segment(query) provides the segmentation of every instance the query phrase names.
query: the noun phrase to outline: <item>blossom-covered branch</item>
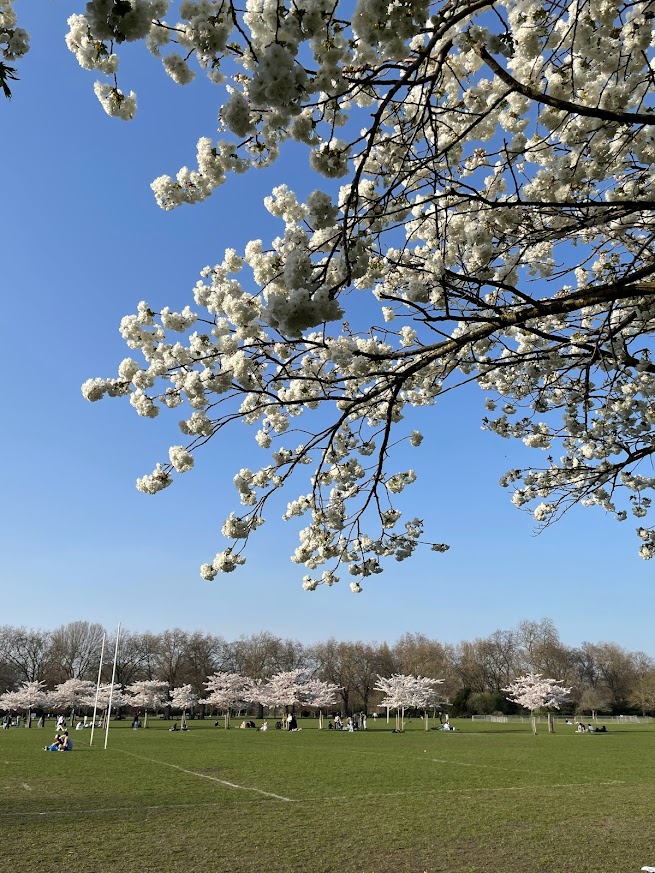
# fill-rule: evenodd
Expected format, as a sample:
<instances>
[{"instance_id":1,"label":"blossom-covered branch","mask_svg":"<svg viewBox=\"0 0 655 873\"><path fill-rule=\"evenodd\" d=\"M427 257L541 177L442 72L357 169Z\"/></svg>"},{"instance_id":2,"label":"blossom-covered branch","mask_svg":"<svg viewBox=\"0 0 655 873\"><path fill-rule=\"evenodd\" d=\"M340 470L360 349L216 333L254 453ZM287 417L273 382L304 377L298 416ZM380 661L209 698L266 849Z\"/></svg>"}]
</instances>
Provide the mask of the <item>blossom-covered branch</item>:
<instances>
[{"instance_id":1,"label":"blossom-covered branch","mask_svg":"<svg viewBox=\"0 0 655 873\"><path fill-rule=\"evenodd\" d=\"M5 97L10 99L12 94L9 82L18 80L17 69L7 61L12 62L24 56L29 50L29 34L22 28L17 26L17 19L14 7L14 0L0 0L0 85Z\"/></svg>"},{"instance_id":2,"label":"blossom-covered branch","mask_svg":"<svg viewBox=\"0 0 655 873\"><path fill-rule=\"evenodd\" d=\"M271 164L289 139L306 145L317 188L303 200L283 184L264 203L281 224L280 235L270 243L253 239L241 254L228 247L218 265L204 268L190 304L179 312L142 302L120 329L134 355L121 362L116 377L91 379L82 388L88 400L124 395L142 417L178 408L183 439L137 486L152 495L192 468L198 451L241 421L256 427L256 442L271 454L258 470L239 469L234 480L242 506L222 526L230 544L200 569L204 579L233 570L245 561L245 545L264 521L270 495L282 488L294 488L284 518L307 518L292 560L306 566L305 589L334 584L344 564L358 593L364 579L381 571L384 558L405 559L425 540L423 519L401 516L397 497L417 476L411 467L395 465L399 441L419 447L423 434L404 425L407 410L441 405L446 394L475 379L486 394L485 429L545 453L533 466L509 471L500 482L513 488L513 501L545 527L575 504L599 506L621 521L634 516L642 558L655 555L655 530L644 522L651 505L655 376L651 339L655 325L654 194L655 143L653 17L649 2L490 0L338 3L331 0L248 0L245 11L226 1L90 0L84 14L71 16L68 44L82 66L106 77L94 87L107 113L128 119L136 112L136 96L119 83L120 45L143 40L177 83L188 84L199 68L220 86L220 138L199 140L196 167L156 178L152 190L164 210L207 199L231 173Z\"/></svg>"}]
</instances>

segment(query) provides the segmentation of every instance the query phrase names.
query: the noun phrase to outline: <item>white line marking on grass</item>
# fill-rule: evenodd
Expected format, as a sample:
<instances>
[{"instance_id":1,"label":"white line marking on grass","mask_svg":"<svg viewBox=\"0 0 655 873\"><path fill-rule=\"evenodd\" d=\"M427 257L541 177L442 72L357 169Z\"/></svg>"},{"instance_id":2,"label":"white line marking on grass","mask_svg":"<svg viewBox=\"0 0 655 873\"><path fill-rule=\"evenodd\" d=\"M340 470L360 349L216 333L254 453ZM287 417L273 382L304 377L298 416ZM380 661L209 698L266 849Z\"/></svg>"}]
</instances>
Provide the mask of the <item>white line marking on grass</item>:
<instances>
[{"instance_id":1,"label":"white line marking on grass","mask_svg":"<svg viewBox=\"0 0 655 873\"><path fill-rule=\"evenodd\" d=\"M74 816L78 818L88 815L94 815L118 812L128 814L190 808L195 810L203 808L211 809L220 806L220 802L195 803L173 804L130 807L124 806L120 807L88 808L76 809L72 808L34 812L18 812L0 813L0 820L14 818L59 817ZM453 789L438 788L423 790L421 795L439 795L447 793L456 794L491 791L537 791L549 788L553 789L570 788L584 788L628 784L621 781L612 781L597 783L577 783L514 787ZM355 795L351 794L326 797L324 795L304 798L305 803L314 802L320 804L345 800L361 800L397 797L414 796L414 792L398 791L396 792L378 792ZM197 775L191 771L185 771Z\"/></svg>"},{"instance_id":2,"label":"white line marking on grass","mask_svg":"<svg viewBox=\"0 0 655 873\"><path fill-rule=\"evenodd\" d=\"M540 791L550 789L575 788L595 788L603 786L623 785L628 784L622 781L614 780L613 781L594 783L568 783L531 786L483 787L459 788L445 788L422 790L422 795L431 794L461 794L485 792L520 791ZM362 800L389 797L397 797L406 796L414 792L399 791L398 792L370 793L361 795L353 794L317 798L305 797L305 803L312 800L332 802L343 800Z\"/></svg>"},{"instance_id":3,"label":"white line marking on grass","mask_svg":"<svg viewBox=\"0 0 655 873\"><path fill-rule=\"evenodd\" d=\"M481 792L482 791L492 791L496 792L505 791L540 791L554 789L600 787L627 784L619 780L611 780L611 781L592 783L593 782L577 783L558 783L534 786L512 786L488 788L456 789L448 789L447 791L451 793L457 793L469 791Z\"/></svg>"},{"instance_id":4,"label":"white line marking on grass","mask_svg":"<svg viewBox=\"0 0 655 873\"><path fill-rule=\"evenodd\" d=\"M216 777L183 768L165 761L161 761L134 754L134 753L123 750L119 750L120 752L145 761L169 767L190 775L216 782L231 788L258 793L262 795L286 802L298 802L293 799L262 790L254 787L240 785L223 780Z\"/></svg>"},{"instance_id":5,"label":"white line marking on grass","mask_svg":"<svg viewBox=\"0 0 655 873\"><path fill-rule=\"evenodd\" d=\"M474 767L498 769L506 770L509 769L520 770L520 768L507 768L500 765L491 765L474 762L462 762L449 759L430 759L434 762L457 765L459 766Z\"/></svg>"},{"instance_id":6,"label":"white line marking on grass","mask_svg":"<svg viewBox=\"0 0 655 873\"><path fill-rule=\"evenodd\" d=\"M80 809L69 808L61 810L53 810L34 812L22 812L0 813L0 820L12 818L60 817L73 816L77 818L86 815L96 815L116 812L121 813L126 813L130 816L137 812L144 812L175 810L189 808L198 809L205 808L212 809L220 806L220 802L199 804L195 803L181 804L153 805L146 806L130 807L84 808ZM254 800L249 802L258 802Z\"/></svg>"},{"instance_id":7,"label":"white line marking on grass","mask_svg":"<svg viewBox=\"0 0 655 873\"><path fill-rule=\"evenodd\" d=\"M456 766L460 766L478 768L483 768L500 769L506 771L512 771L526 773L525 768L513 767L506 767L499 765L492 765L474 762L464 762L447 759L430 759L434 762L439 763L450 764ZM614 784L626 784L622 781L616 780L616 781L600 783L587 782L581 784L599 784L603 785Z\"/></svg>"}]
</instances>

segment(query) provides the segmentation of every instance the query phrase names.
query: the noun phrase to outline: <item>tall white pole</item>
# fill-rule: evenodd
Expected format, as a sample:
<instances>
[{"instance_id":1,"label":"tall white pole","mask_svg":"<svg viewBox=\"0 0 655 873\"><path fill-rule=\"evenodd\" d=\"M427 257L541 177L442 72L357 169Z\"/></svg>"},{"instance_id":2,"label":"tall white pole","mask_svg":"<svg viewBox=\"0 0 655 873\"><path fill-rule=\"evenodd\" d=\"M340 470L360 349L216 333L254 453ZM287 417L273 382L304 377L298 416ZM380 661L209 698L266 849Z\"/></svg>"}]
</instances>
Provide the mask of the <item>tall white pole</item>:
<instances>
[{"instance_id":1,"label":"tall white pole","mask_svg":"<svg viewBox=\"0 0 655 873\"><path fill-rule=\"evenodd\" d=\"M90 740L90 746L92 746L95 727L97 708L103 663L105 642L106 640L106 634L103 635L100 660L98 674L96 693L94 703L92 722Z\"/></svg>"},{"instance_id":2,"label":"tall white pole","mask_svg":"<svg viewBox=\"0 0 655 873\"><path fill-rule=\"evenodd\" d=\"M120 622L117 628L115 650L113 663L111 685L107 713L107 721L106 725L104 749L107 750L109 728L110 722L113 690L115 679L116 667L118 650L120 633Z\"/></svg>"}]
</instances>

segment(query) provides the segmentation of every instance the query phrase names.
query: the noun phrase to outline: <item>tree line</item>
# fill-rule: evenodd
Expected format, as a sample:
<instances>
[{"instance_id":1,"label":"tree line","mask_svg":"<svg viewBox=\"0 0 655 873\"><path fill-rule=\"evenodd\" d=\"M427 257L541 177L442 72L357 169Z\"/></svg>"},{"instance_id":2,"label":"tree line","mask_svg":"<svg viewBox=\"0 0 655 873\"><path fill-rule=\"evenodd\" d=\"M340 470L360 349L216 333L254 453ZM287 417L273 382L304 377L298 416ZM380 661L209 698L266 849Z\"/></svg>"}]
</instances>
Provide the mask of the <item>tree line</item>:
<instances>
[{"instance_id":1,"label":"tree line","mask_svg":"<svg viewBox=\"0 0 655 873\"><path fill-rule=\"evenodd\" d=\"M266 679L281 671L302 669L310 676L338 686L339 706L345 711L374 710L380 694L375 688L378 677L398 673L442 679L440 690L452 706L453 716L515 711L503 690L520 674L533 671L559 680L572 688L571 699L578 711L655 713L655 661L644 652L628 650L612 642L584 642L575 648L562 642L552 620L522 621L512 630L498 630L487 637L447 644L419 633L405 633L394 644L331 639L309 645L264 631L229 641L219 635L176 628L157 633L122 631L116 666L116 682L123 687L141 680L161 680L173 688L188 684L202 696L208 676L221 671L239 673L252 679ZM74 678L97 681L103 635L106 639L102 680L111 679L113 647L112 636L98 623L75 621L50 630L0 626L0 690L14 690L21 682L43 681L50 687Z\"/></svg>"}]
</instances>

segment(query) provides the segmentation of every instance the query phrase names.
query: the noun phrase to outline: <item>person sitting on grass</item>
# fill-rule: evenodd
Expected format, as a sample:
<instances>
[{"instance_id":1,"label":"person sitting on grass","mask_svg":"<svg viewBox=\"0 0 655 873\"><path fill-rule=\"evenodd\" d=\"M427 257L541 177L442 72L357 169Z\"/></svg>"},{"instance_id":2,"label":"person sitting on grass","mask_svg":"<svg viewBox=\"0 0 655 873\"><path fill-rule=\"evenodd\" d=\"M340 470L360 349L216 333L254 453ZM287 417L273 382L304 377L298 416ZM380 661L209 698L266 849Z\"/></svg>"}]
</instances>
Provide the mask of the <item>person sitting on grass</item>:
<instances>
[{"instance_id":1,"label":"person sitting on grass","mask_svg":"<svg viewBox=\"0 0 655 873\"><path fill-rule=\"evenodd\" d=\"M45 746L43 750L50 751L58 751L61 740L61 735L57 732L54 737L53 743L49 746Z\"/></svg>"},{"instance_id":2,"label":"person sitting on grass","mask_svg":"<svg viewBox=\"0 0 655 873\"><path fill-rule=\"evenodd\" d=\"M44 747L44 750L49 751L72 751L73 745L67 731L62 734L55 734L53 743L49 746Z\"/></svg>"}]
</instances>

